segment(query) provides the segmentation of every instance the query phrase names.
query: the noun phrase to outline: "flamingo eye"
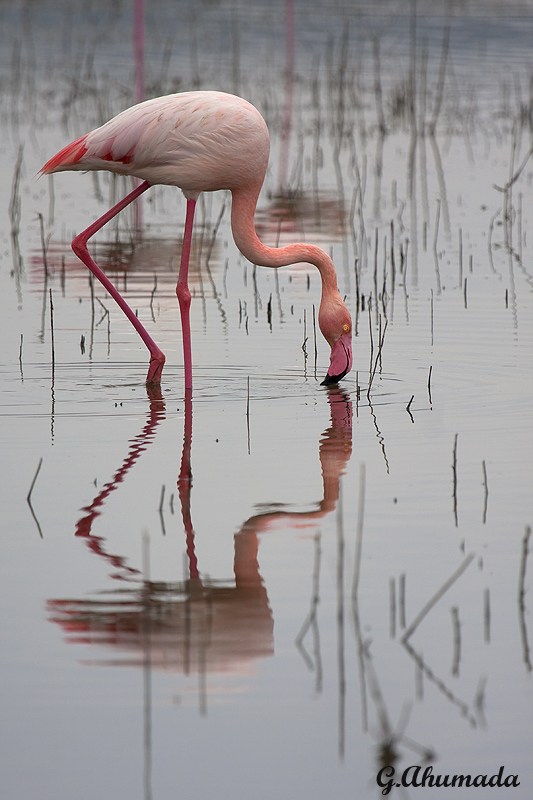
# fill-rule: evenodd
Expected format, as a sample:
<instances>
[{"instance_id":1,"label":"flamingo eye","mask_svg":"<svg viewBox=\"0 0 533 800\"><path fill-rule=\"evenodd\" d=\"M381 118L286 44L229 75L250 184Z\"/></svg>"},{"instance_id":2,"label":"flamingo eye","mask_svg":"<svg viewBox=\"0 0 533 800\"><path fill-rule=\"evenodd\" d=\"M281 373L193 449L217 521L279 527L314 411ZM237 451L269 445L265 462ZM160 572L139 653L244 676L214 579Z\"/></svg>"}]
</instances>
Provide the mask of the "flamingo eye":
<instances>
[{"instance_id":1,"label":"flamingo eye","mask_svg":"<svg viewBox=\"0 0 533 800\"><path fill-rule=\"evenodd\" d=\"M350 326L346 324L344 325L343 326L343 331L345 332L349 332L350 330Z\"/></svg>"}]
</instances>

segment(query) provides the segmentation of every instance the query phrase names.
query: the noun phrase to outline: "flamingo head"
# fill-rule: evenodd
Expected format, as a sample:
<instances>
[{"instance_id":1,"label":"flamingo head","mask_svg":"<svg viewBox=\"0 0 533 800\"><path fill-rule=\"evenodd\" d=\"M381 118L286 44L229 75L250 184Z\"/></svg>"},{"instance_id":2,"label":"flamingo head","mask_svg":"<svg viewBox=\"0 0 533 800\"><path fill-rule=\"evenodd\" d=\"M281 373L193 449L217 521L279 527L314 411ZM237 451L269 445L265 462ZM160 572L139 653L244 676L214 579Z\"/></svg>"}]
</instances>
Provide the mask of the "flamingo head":
<instances>
[{"instance_id":1,"label":"flamingo head","mask_svg":"<svg viewBox=\"0 0 533 800\"><path fill-rule=\"evenodd\" d=\"M352 325L350 315L344 303L339 296L335 305L335 314L329 313L322 314L322 307L319 316L319 323L323 334L331 347L330 364L325 378L321 385L330 385L338 383L352 368Z\"/></svg>"},{"instance_id":2,"label":"flamingo head","mask_svg":"<svg viewBox=\"0 0 533 800\"><path fill-rule=\"evenodd\" d=\"M328 371L321 385L329 385L338 383L352 368L352 354L351 329L342 332L340 337L336 340L332 347Z\"/></svg>"}]
</instances>

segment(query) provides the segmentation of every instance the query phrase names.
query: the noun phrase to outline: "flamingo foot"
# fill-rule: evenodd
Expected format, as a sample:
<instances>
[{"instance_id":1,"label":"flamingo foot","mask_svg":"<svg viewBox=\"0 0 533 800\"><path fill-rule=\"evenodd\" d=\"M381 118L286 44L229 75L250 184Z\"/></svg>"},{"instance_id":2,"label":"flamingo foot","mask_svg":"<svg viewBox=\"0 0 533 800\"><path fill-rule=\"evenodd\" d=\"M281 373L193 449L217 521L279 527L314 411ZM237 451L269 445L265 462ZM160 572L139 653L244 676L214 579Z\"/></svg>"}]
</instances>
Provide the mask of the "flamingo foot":
<instances>
[{"instance_id":1,"label":"flamingo foot","mask_svg":"<svg viewBox=\"0 0 533 800\"><path fill-rule=\"evenodd\" d=\"M159 348L151 353L151 357L149 367L146 383L147 386L154 385L159 385L161 382L161 377L165 361L165 356L161 350Z\"/></svg>"}]
</instances>

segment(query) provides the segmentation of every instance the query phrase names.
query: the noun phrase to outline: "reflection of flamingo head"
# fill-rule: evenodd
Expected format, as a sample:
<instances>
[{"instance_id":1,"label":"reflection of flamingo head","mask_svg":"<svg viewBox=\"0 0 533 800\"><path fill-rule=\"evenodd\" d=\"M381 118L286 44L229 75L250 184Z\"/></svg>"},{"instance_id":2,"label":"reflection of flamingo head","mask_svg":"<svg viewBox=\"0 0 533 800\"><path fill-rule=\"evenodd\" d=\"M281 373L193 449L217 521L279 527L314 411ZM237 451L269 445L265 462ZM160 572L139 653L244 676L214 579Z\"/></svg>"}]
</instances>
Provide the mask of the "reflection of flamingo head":
<instances>
[{"instance_id":1,"label":"reflection of flamingo head","mask_svg":"<svg viewBox=\"0 0 533 800\"><path fill-rule=\"evenodd\" d=\"M327 374L321 385L331 385L339 382L352 368L352 324L350 315L338 292L335 292L332 296L323 299L319 314L319 325L322 332L331 347L330 363Z\"/></svg>"}]
</instances>

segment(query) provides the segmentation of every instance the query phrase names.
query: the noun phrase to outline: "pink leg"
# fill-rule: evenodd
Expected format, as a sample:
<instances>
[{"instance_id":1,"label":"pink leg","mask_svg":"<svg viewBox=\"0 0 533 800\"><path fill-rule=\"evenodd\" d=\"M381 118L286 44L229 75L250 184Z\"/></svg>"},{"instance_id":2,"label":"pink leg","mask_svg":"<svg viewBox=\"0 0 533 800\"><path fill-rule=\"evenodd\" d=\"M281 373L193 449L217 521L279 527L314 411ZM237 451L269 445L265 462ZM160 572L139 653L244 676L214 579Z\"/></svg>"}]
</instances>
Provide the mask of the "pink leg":
<instances>
[{"instance_id":1,"label":"pink leg","mask_svg":"<svg viewBox=\"0 0 533 800\"><path fill-rule=\"evenodd\" d=\"M110 281L90 256L87 247L87 241L122 210L151 186L146 180L138 186L122 200L75 238L72 243L72 248L75 253L91 271L117 303L135 328L150 351L151 357L146 384L159 384L163 367L165 362L165 356L147 332L136 316Z\"/></svg>"},{"instance_id":2,"label":"pink leg","mask_svg":"<svg viewBox=\"0 0 533 800\"><path fill-rule=\"evenodd\" d=\"M192 429L192 389L185 389L185 398L184 435L180 472L177 483L178 492L181 505L182 515L186 536L186 545L189 562L189 577L194 580L199 578L198 563L195 551L195 536L192 522L191 509L192 472L191 461Z\"/></svg>"},{"instance_id":3,"label":"pink leg","mask_svg":"<svg viewBox=\"0 0 533 800\"><path fill-rule=\"evenodd\" d=\"M190 315L191 294L188 285L188 271L192 237L193 223L196 201L188 198L184 235L178 280L176 289L181 315L184 362L185 386L186 391L192 389L192 357L191 348Z\"/></svg>"}]
</instances>

